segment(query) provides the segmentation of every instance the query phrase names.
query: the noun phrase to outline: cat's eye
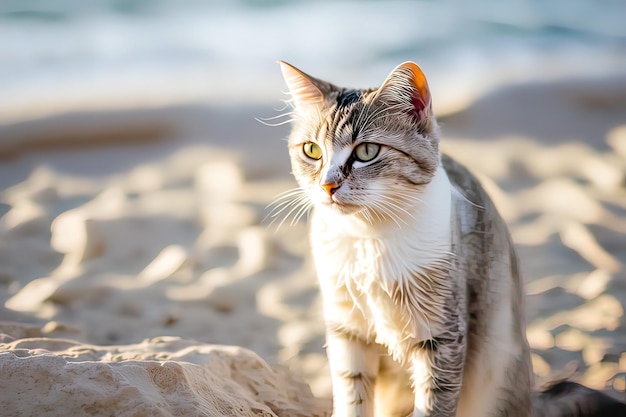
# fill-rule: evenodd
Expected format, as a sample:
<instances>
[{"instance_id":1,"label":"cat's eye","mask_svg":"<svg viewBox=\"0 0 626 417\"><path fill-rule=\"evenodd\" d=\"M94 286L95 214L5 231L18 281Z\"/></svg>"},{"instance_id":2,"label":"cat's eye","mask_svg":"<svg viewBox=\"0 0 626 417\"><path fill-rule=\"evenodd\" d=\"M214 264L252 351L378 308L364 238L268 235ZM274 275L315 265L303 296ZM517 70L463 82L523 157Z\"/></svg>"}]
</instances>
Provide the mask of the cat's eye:
<instances>
[{"instance_id":1,"label":"cat's eye","mask_svg":"<svg viewBox=\"0 0 626 417\"><path fill-rule=\"evenodd\" d=\"M361 162L367 162L373 160L378 154L380 150L380 145L373 143L366 142L362 143L355 148L353 153L355 158Z\"/></svg>"},{"instance_id":2,"label":"cat's eye","mask_svg":"<svg viewBox=\"0 0 626 417\"><path fill-rule=\"evenodd\" d=\"M303 150L306 156L312 159L319 160L322 156L322 151L319 145L316 144L312 142L308 142L303 144Z\"/></svg>"}]
</instances>

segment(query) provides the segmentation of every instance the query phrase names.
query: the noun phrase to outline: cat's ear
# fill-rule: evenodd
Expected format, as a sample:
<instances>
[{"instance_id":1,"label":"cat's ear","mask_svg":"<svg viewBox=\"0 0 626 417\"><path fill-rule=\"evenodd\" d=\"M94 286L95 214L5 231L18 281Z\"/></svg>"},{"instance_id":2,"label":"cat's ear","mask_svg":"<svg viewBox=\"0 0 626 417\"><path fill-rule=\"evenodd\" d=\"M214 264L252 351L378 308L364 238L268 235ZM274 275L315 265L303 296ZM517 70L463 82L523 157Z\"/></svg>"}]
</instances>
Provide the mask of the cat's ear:
<instances>
[{"instance_id":1,"label":"cat's ear","mask_svg":"<svg viewBox=\"0 0 626 417\"><path fill-rule=\"evenodd\" d=\"M308 75L291 65L283 61L279 61L284 79L292 96L294 107L299 110L303 110L313 108L320 107L325 103L324 87L323 83Z\"/></svg>"},{"instance_id":2,"label":"cat's ear","mask_svg":"<svg viewBox=\"0 0 626 417\"><path fill-rule=\"evenodd\" d=\"M428 122L431 110L431 95L426 78L419 66L412 62L405 62L397 67L392 71L379 89L378 88L377 98L385 101L390 105L415 119L418 122Z\"/></svg>"}]
</instances>

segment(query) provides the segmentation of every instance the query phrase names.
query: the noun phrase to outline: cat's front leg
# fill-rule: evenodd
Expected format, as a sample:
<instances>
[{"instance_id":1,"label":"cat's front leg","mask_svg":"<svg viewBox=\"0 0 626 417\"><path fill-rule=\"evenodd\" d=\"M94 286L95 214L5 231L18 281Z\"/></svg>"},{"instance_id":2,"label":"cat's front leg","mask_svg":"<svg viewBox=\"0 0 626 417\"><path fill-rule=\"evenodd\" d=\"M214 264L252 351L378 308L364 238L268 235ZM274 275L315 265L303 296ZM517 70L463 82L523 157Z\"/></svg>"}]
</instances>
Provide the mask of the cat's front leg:
<instances>
[{"instance_id":1,"label":"cat's front leg","mask_svg":"<svg viewBox=\"0 0 626 417\"><path fill-rule=\"evenodd\" d=\"M373 417L374 403L374 386L379 367L380 353L376 345L368 344L361 340L336 330L329 329L326 336L327 354L329 361L333 394L333 417Z\"/></svg>"},{"instance_id":2,"label":"cat's front leg","mask_svg":"<svg viewBox=\"0 0 626 417\"><path fill-rule=\"evenodd\" d=\"M411 370L414 388L415 398L413 417L455 417L461 388L463 375L465 340L464 335L458 334L454 338L438 337L420 343L418 348L413 352L411 359Z\"/></svg>"}]
</instances>

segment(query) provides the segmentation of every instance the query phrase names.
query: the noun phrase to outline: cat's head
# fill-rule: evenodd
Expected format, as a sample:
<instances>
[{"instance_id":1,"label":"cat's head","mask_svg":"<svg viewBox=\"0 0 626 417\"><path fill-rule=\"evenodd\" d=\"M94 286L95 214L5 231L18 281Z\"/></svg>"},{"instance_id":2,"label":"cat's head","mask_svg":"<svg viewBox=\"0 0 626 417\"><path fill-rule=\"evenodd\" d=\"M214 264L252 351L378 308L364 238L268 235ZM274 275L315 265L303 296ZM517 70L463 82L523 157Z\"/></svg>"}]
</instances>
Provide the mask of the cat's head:
<instances>
[{"instance_id":1,"label":"cat's head","mask_svg":"<svg viewBox=\"0 0 626 417\"><path fill-rule=\"evenodd\" d=\"M293 127L288 142L294 176L314 206L320 209L348 215L357 213L370 223L381 221L402 219L419 200L420 191L432 178L439 163L438 138L438 126L431 109L431 97L425 76L416 64L407 61L394 69L378 89L345 89L312 77L287 63L280 62L282 71L292 97L293 115Z\"/></svg>"}]
</instances>

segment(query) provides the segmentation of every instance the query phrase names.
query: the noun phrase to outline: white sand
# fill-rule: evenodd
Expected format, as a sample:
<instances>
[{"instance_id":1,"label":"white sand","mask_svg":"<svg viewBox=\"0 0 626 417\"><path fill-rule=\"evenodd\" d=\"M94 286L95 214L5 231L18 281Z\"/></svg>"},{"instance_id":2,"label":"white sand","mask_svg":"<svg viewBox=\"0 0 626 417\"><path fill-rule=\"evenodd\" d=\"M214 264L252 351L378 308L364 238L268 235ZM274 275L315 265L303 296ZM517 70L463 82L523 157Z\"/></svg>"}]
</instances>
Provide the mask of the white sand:
<instances>
[{"instance_id":1,"label":"white sand","mask_svg":"<svg viewBox=\"0 0 626 417\"><path fill-rule=\"evenodd\" d=\"M234 344L253 350L270 363L285 364L304 379L319 398L331 393L324 351L320 299L308 252L305 223L268 226L266 206L281 192L293 187L285 141L289 127L264 127L253 118L274 116L271 107L220 109L190 106L173 108L98 114L76 114L0 127L0 201L12 207L0 219L0 320L34 324L42 336L73 340L98 346L135 344L152 337L174 336L209 344ZM626 367L626 146L626 79L515 86L482 98L469 109L443 118L442 148L481 175L512 231L527 284L528 334L538 381L573 373L573 379L592 387L623 390Z\"/></svg>"}]
</instances>

